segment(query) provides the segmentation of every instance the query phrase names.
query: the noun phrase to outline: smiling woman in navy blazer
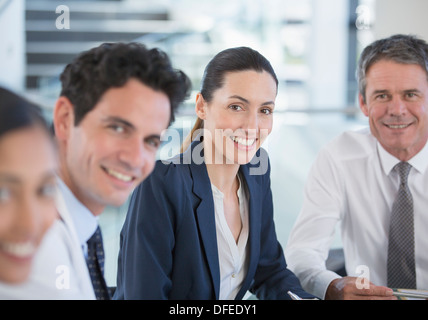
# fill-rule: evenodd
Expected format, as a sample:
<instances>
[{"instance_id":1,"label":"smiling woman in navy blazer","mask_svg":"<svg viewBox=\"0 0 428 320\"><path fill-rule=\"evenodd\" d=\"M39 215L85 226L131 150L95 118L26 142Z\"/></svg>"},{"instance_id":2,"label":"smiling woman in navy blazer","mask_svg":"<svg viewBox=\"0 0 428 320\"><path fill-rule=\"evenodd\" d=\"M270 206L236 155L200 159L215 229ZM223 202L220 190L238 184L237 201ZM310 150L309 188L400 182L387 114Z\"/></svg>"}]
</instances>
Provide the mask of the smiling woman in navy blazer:
<instances>
[{"instance_id":1,"label":"smiling woman in navy blazer","mask_svg":"<svg viewBox=\"0 0 428 320\"><path fill-rule=\"evenodd\" d=\"M242 299L249 289L260 299L289 299L288 290L304 298L314 298L302 289L296 276L287 268L282 248L277 240L273 218L273 207L270 183L270 167L267 154L260 146L272 129L272 116L277 92L278 80L268 60L256 51L246 47L226 49L216 55L205 68L201 91L196 98L196 112L198 119L189 137L192 144L185 142L182 153L169 161L158 161L152 174L133 192L128 213L122 230L119 257L116 299Z\"/></svg>"}]
</instances>

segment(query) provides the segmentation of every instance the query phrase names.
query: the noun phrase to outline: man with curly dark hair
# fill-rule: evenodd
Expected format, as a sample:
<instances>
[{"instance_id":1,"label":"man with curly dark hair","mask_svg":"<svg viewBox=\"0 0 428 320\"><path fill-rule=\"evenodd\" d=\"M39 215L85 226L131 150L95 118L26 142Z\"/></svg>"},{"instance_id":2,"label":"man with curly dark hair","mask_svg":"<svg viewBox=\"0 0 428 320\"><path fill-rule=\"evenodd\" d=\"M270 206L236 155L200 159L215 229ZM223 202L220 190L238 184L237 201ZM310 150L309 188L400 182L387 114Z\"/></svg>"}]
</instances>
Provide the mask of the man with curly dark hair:
<instances>
[{"instance_id":1,"label":"man with curly dark hair","mask_svg":"<svg viewBox=\"0 0 428 320\"><path fill-rule=\"evenodd\" d=\"M104 279L92 269L92 264L99 264L98 268L102 270L103 262L91 257L91 237L98 234L97 216L102 213L106 206L118 206L124 203L133 189L149 175L153 169L161 133L174 120L174 111L187 95L190 81L183 72L173 69L167 55L158 49L148 49L143 45L135 43L107 43L80 55L77 59L67 66L61 76L62 90L54 111L54 127L59 146L60 164L60 189L70 213L86 258L97 300L109 298Z\"/></svg>"},{"instance_id":2,"label":"man with curly dark hair","mask_svg":"<svg viewBox=\"0 0 428 320\"><path fill-rule=\"evenodd\" d=\"M58 145L59 163L58 181L59 189L57 209L64 224L64 238L69 239L67 247L62 240L42 246L37 263L43 266L42 271L31 279L43 298L57 298L45 291L46 287L56 287L58 298L97 299L109 299L111 295L103 277L104 258L101 234L97 219L107 206L120 206L126 201L132 190L152 172L157 151L161 141L161 133L174 121L174 112L187 96L190 88L190 80L182 71L174 69L167 55L159 49L150 49L139 43L106 43L78 55L61 73L62 90L53 110L53 127ZM42 279L52 279L52 273L56 274L55 283L48 283ZM66 290L68 295L61 295Z\"/></svg>"}]
</instances>

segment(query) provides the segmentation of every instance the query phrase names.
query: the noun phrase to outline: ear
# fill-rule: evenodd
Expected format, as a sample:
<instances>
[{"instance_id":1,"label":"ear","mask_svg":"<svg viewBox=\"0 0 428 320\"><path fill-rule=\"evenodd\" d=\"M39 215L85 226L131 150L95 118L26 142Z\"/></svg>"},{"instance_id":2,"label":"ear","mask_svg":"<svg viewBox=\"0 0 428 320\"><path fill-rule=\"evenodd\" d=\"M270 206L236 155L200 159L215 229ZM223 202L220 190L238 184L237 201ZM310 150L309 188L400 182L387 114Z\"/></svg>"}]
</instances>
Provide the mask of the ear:
<instances>
[{"instance_id":1,"label":"ear","mask_svg":"<svg viewBox=\"0 0 428 320\"><path fill-rule=\"evenodd\" d=\"M206 110L207 104L201 93L198 93L196 97L196 101L195 110L197 115L200 119L205 120L206 116Z\"/></svg>"},{"instance_id":2,"label":"ear","mask_svg":"<svg viewBox=\"0 0 428 320\"><path fill-rule=\"evenodd\" d=\"M362 111L364 115L368 117L369 113L368 112L368 107L363 96L362 96L360 92L359 97L359 102L360 108Z\"/></svg>"},{"instance_id":3,"label":"ear","mask_svg":"<svg viewBox=\"0 0 428 320\"><path fill-rule=\"evenodd\" d=\"M72 104L69 99L61 95L56 101L53 113L53 123L55 132L55 136L56 136L58 140L67 140L71 131L71 130L74 125L74 109Z\"/></svg>"}]
</instances>

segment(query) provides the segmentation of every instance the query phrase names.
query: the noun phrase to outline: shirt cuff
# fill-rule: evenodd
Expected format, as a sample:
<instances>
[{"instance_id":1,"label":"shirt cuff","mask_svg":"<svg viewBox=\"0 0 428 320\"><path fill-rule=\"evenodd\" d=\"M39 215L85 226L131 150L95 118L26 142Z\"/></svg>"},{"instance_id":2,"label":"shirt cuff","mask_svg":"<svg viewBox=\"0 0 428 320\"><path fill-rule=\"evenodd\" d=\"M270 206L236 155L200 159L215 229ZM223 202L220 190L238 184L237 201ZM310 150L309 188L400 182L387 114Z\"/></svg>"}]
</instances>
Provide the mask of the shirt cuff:
<instances>
[{"instance_id":1,"label":"shirt cuff","mask_svg":"<svg viewBox=\"0 0 428 320\"><path fill-rule=\"evenodd\" d=\"M313 286L313 294L318 297L325 299L325 295L328 287L329 285L333 280L341 278L338 274L332 271L323 271L323 272L316 276L315 279Z\"/></svg>"}]
</instances>

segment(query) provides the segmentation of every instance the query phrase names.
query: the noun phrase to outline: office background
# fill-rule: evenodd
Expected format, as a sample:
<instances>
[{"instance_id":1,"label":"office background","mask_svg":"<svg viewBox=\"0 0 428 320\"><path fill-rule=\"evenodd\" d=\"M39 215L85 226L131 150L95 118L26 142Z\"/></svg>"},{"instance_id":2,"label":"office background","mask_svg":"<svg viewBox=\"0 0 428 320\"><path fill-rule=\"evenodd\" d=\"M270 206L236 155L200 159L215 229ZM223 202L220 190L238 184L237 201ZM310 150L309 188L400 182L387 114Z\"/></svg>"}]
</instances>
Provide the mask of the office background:
<instances>
[{"instance_id":1,"label":"office background","mask_svg":"<svg viewBox=\"0 0 428 320\"><path fill-rule=\"evenodd\" d=\"M274 130L264 146L270 153L276 228L279 240L284 247L302 203L304 182L310 167L320 147L344 130L356 129L368 124L360 112L357 101L357 88L355 70L360 52L370 41L397 33L415 34L428 41L428 29L425 22L428 2L424 0L163 0L119 0L113 1L87 0L0 0L0 85L7 87L42 105L48 120L60 89L58 77L65 65L79 53L107 41L140 41L151 47L159 47L169 54L175 66L185 71L192 78L193 94L182 107L173 126L183 137L189 132L195 119L193 101L199 86L204 67L214 54L226 48L244 45L252 47L266 56L275 68L280 82L274 119ZM106 253L106 277L109 285L115 286L117 254L119 247L119 235L127 209L127 203L119 208L107 208L99 219L103 230ZM176 141L167 153L160 150L159 157L171 156L178 151L180 141ZM333 247L340 248L340 236L338 231Z\"/></svg>"}]
</instances>

